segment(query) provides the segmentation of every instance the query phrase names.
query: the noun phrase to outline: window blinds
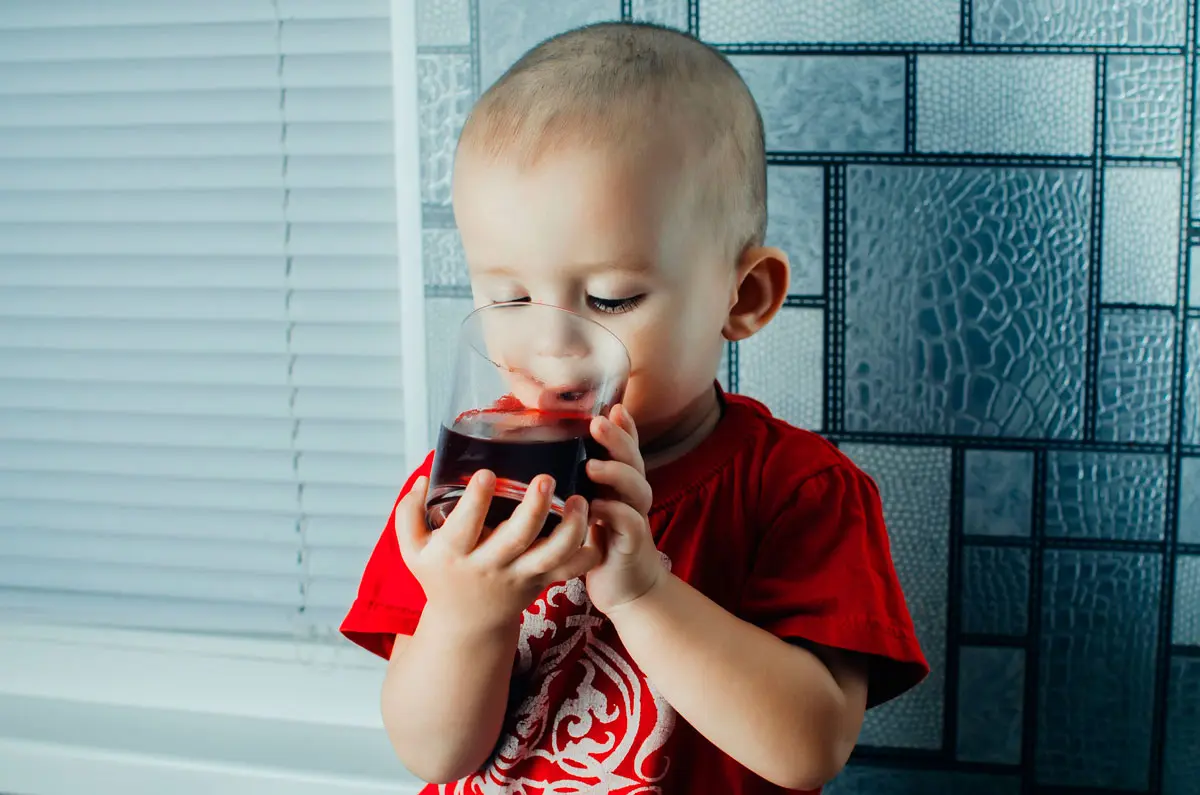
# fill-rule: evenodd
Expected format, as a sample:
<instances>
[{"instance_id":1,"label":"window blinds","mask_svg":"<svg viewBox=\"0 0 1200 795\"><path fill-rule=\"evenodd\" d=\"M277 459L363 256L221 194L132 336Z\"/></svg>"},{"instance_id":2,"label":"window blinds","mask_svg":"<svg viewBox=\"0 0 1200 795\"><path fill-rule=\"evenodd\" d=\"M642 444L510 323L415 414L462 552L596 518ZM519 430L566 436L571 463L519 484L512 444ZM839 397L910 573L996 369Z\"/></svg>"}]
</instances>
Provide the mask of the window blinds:
<instances>
[{"instance_id":1,"label":"window blinds","mask_svg":"<svg viewBox=\"0 0 1200 795\"><path fill-rule=\"evenodd\" d=\"M201 632L321 636L332 630L352 598L360 571L405 475L388 0L17 0L0 4L0 616Z\"/></svg>"}]
</instances>

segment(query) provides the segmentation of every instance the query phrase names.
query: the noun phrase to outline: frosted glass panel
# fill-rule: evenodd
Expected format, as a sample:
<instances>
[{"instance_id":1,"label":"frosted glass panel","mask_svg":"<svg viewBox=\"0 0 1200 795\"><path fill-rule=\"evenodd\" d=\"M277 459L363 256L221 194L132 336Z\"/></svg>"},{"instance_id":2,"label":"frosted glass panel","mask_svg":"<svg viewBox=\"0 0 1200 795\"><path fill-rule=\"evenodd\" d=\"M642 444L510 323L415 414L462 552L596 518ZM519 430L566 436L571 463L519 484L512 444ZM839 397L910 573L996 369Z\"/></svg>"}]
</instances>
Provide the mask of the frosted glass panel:
<instances>
[{"instance_id":1,"label":"frosted glass panel","mask_svg":"<svg viewBox=\"0 0 1200 795\"><path fill-rule=\"evenodd\" d=\"M960 4L955 0L925 0L915 3L902 0L843 0L837 3L813 2L777 2L773 0L700 0L701 37L711 42L907 42L958 42Z\"/></svg>"},{"instance_id":2,"label":"frosted glass panel","mask_svg":"<svg viewBox=\"0 0 1200 795\"><path fill-rule=\"evenodd\" d=\"M817 430L821 428L824 381L821 377L824 355L824 314L821 310L784 308L773 323L760 333L739 344L739 371L738 390L769 403L775 415L803 428Z\"/></svg>"},{"instance_id":3,"label":"frosted glass panel","mask_svg":"<svg viewBox=\"0 0 1200 795\"><path fill-rule=\"evenodd\" d=\"M1093 150L1095 61L1092 57L1020 56L1007 57L956 56L922 56L918 58L918 149L931 152L1086 154Z\"/></svg>"},{"instance_id":4,"label":"frosted glass panel","mask_svg":"<svg viewBox=\"0 0 1200 795\"><path fill-rule=\"evenodd\" d=\"M1072 0L1066 3L1055 0L977 0L974 4L974 23L975 41L985 43L1038 44L1177 45L1183 44L1186 22L1186 0Z\"/></svg>"},{"instance_id":5,"label":"frosted glass panel","mask_svg":"<svg viewBox=\"0 0 1200 795\"><path fill-rule=\"evenodd\" d=\"M901 58L804 56L735 56L730 59L748 85L760 107L764 122L768 150L792 151L871 152L902 151L904 135L904 64Z\"/></svg>"},{"instance_id":6,"label":"frosted glass panel","mask_svg":"<svg viewBox=\"0 0 1200 795\"><path fill-rule=\"evenodd\" d=\"M1179 169L1109 168L1105 172L1104 237L1102 276L1103 298L1106 302L1160 305L1172 305L1175 301L1178 278L1181 176Z\"/></svg>"}]
</instances>

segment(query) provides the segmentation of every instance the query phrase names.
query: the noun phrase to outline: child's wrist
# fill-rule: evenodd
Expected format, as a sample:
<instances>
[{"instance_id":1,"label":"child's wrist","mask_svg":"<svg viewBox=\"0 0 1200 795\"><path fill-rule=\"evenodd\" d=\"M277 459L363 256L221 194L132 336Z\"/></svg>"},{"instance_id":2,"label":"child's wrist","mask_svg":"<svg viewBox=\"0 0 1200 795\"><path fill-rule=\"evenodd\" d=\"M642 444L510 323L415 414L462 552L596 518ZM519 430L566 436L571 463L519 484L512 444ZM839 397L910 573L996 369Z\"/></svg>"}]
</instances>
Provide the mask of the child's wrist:
<instances>
[{"instance_id":1,"label":"child's wrist","mask_svg":"<svg viewBox=\"0 0 1200 795\"><path fill-rule=\"evenodd\" d=\"M436 600L430 600L423 609L421 620L435 633L445 640L468 644L507 639L510 634L514 636L520 629L521 614L481 609L477 606L466 607L459 604L444 603Z\"/></svg>"},{"instance_id":2,"label":"child's wrist","mask_svg":"<svg viewBox=\"0 0 1200 795\"><path fill-rule=\"evenodd\" d=\"M654 571L654 577L650 584L641 593L606 610L607 617L616 624L645 609L652 606L657 596L662 592L667 581L671 575L665 567L658 566Z\"/></svg>"}]
</instances>

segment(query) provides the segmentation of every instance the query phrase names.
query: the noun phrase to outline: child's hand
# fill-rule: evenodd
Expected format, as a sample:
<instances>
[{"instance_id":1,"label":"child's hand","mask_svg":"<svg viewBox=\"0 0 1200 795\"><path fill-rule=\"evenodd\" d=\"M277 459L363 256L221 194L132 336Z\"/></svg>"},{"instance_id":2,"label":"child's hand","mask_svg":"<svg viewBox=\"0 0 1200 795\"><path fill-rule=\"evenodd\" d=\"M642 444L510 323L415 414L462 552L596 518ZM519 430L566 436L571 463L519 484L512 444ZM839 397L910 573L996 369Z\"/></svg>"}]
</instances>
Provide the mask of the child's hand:
<instances>
[{"instance_id":1,"label":"child's hand","mask_svg":"<svg viewBox=\"0 0 1200 795\"><path fill-rule=\"evenodd\" d=\"M652 490L645 476L645 465L639 449L636 426L627 410L620 404L611 411L609 419L599 418L592 421L591 432L596 441L607 449L612 460L589 460L586 473L601 489L601 497L592 501L590 518L595 545L603 551L603 562L587 574L586 585L591 601L600 612L608 613L641 597L657 584L664 569L650 531L647 515L652 503Z\"/></svg>"},{"instance_id":2,"label":"child's hand","mask_svg":"<svg viewBox=\"0 0 1200 795\"><path fill-rule=\"evenodd\" d=\"M587 535L587 502L579 496L568 499L563 520L548 538L537 539L548 513L554 486L553 479L545 475L535 478L514 514L480 541L495 485L495 475L484 469L473 476L464 494L440 529L432 533L426 525L425 506L428 479L422 477L396 508L396 531L403 560L427 594L427 610L453 617L459 627L489 631L515 621L549 584L581 576L599 562L602 552L592 545L582 545Z\"/></svg>"}]
</instances>

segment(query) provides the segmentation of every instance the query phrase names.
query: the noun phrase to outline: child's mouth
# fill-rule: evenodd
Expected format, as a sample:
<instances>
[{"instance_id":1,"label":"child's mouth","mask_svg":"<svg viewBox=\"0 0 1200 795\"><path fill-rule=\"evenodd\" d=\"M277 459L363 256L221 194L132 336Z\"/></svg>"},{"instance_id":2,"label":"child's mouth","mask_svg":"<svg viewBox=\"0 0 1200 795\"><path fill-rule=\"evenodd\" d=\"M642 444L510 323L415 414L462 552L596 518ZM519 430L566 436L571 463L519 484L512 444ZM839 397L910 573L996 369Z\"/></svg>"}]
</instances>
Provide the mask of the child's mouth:
<instances>
[{"instance_id":1,"label":"child's mouth","mask_svg":"<svg viewBox=\"0 0 1200 795\"><path fill-rule=\"evenodd\" d=\"M590 411L595 399L595 391L586 384L579 385L555 386L546 385L539 400L538 408L545 410L562 410L582 412Z\"/></svg>"},{"instance_id":2,"label":"child's mouth","mask_svg":"<svg viewBox=\"0 0 1200 795\"><path fill-rule=\"evenodd\" d=\"M543 411L566 411L576 413L586 413L592 410L598 397L597 389L593 382L586 377L566 378L559 380L545 380L524 369L508 366L506 370L518 378L525 387L517 389L517 394L527 407Z\"/></svg>"}]
</instances>

